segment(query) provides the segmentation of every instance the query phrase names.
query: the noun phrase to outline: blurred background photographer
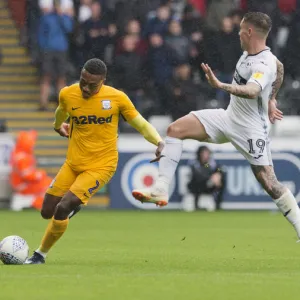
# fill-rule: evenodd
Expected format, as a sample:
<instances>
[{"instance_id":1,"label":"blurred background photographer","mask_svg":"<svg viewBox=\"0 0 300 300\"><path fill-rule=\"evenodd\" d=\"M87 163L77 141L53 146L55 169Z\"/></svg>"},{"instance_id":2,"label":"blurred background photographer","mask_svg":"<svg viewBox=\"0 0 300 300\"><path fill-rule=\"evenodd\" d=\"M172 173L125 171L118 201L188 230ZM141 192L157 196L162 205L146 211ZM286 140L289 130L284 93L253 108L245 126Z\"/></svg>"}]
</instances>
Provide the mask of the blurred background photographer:
<instances>
[{"instance_id":1,"label":"blurred background photographer","mask_svg":"<svg viewBox=\"0 0 300 300\"><path fill-rule=\"evenodd\" d=\"M196 153L196 159L190 162L191 172L191 179L188 185L189 191L194 195L194 199L195 209L199 209L201 206L201 195L208 194L212 196L215 202L215 209L219 210L222 202L225 188L225 174L221 168L217 163L212 157L212 154L209 148L205 146L200 146Z\"/></svg>"}]
</instances>

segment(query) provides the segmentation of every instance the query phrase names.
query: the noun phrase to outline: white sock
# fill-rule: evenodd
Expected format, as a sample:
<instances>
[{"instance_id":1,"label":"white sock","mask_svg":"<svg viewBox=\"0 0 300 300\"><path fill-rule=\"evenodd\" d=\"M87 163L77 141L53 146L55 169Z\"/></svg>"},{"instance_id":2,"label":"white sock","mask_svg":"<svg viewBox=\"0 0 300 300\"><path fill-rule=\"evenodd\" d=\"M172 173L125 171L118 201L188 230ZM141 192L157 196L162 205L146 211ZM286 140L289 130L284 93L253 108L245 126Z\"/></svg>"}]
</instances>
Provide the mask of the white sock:
<instances>
[{"instance_id":1,"label":"white sock","mask_svg":"<svg viewBox=\"0 0 300 300\"><path fill-rule=\"evenodd\" d=\"M44 257L42 258L46 258L47 254L47 253L41 251L39 247L37 250L34 251L36 252L42 256Z\"/></svg>"},{"instance_id":2,"label":"white sock","mask_svg":"<svg viewBox=\"0 0 300 300\"><path fill-rule=\"evenodd\" d=\"M160 188L167 189L166 192L168 191L168 187L171 182L176 170L178 164L180 160L182 152L182 140L176 138L170 137L167 136L165 140L165 147L162 152L163 157L160 159L159 164L159 176L155 185L156 188Z\"/></svg>"},{"instance_id":3,"label":"white sock","mask_svg":"<svg viewBox=\"0 0 300 300\"><path fill-rule=\"evenodd\" d=\"M287 219L294 227L297 233L299 240L300 238L300 211L299 207L295 198L289 189L287 189L287 191L279 198L274 200L275 203L279 209Z\"/></svg>"}]
</instances>

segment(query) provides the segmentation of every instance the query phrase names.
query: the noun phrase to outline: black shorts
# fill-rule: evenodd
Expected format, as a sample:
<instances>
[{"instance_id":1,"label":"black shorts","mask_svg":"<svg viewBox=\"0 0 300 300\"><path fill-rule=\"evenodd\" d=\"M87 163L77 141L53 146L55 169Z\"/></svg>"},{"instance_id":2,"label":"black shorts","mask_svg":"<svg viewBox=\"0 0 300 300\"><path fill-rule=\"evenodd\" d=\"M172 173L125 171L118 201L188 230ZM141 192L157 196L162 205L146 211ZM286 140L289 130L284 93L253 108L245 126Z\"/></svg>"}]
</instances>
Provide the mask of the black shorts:
<instances>
[{"instance_id":1,"label":"black shorts","mask_svg":"<svg viewBox=\"0 0 300 300\"><path fill-rule=\"evenodd\" d=\"M64 77L66 76L67 68L67 52L61 51L44 51L42 55L42 71L43 75L47 75L52 77L55 78L60 77Z\"/></svg>"}]
</instances>

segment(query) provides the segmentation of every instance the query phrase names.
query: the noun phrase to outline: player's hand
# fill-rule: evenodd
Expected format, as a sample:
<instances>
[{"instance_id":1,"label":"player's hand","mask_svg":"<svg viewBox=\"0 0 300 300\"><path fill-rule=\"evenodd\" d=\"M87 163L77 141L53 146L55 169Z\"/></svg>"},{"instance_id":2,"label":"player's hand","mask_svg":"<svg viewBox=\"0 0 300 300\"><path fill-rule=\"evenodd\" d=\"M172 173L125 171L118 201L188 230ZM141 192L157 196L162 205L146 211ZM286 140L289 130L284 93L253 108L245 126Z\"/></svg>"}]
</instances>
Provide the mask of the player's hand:
<instances>
[{"instance_id":1,"label":"player's hand","mask_svg":"<svg viewBox=\"0 0 300 300\"><path fill-rule=\"evenodd\" d=\"M214 88L220 88L221 84L221 83L214 74L212 70L211 69L208 64L206 64L202 63L201 66L210 85Z\"/></svg>"},{"instance_id":2,"label":"player's hand","mask_svg":"<svg viewBox=\"0 0 300 300\"><path fill-rule=\"evenodd\" d=\"M61 129L53 129L58 133L63 137L64 137L68 138L69 136L69 131L70 125L66 123L63 123L60 128Z\"/></svg>"},{"instance_id":3,"label":"player's hand","mask_svg":"<svg viewBox=\"0 0 300 300\"><path fill-rule=\"evenodd\" d=\"M156 157L156 158L150 161L150 163L158 162L162 156L161 153L165 145L163 141L162 141L158 143L158 146L155 153Z\"/></svg>"},{"instance_id":4,"label":"player's hand","mask_svg":"<svg viewBox=\"0 0 300 300\"><path fill-rule=\"evenodd\" d=\"M276 120L282 120L283 118L283 112L278 109L277 107L277 103L276 99L270 99L268 105L268 109L269 119L272 124L274 124Z\"/></svg>"},{"instance_id":5,"label":"player's hand","mask_svg":"<svg viewBox=\"0 0 300 300\"><path fill-rule=\"evenodd\" d=\"M218 172L216 173L214 173L210 178L210 179L213 183L215 187L220 188L222 185L222 177L220 173Z\"/></svg>"}]
</instances>

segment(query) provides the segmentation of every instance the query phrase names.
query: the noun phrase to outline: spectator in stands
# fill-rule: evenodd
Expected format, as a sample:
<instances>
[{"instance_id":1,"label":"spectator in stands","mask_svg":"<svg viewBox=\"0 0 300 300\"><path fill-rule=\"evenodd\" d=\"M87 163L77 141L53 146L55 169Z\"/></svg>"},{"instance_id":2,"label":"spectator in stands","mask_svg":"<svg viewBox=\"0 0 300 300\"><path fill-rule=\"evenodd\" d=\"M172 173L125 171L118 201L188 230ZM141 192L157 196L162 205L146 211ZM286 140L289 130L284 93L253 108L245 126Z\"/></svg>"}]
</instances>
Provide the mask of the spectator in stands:
<instances>
[{"instance_id":1,"label":"spectator in stands","mask_svg":"<svg viewBox=\"0 0 300 300\"><path fill-rule=\"evenodd\" d=\"M145 37L147 37L152 34L155 33L159 34L163 36L167 33L168 29L168 27L171 16L170 8L168 6L162 5L157 9L155 17L148 20L148 21L145 25L144 33Z\"/></svg>"},{"instance_id":2,"label":"spectator in stands","mask_svg":"<svg viewBox=\"0 0 300 300\"><path fill-rule=\"evenodd\" d=\"M189 62L192 68L192 79L201 85L200 92L207 94L206 108L222 105L226 106L226 94L219 91L217 95L215 90L208 89L202 82L201 78L206 82L204 75L199 66L202 61L208 63L214 71L228 79L232 73L232 65L233 57L236 53L234 49L237 42L240 22L245 10L258 10L270 13L279 17L273 17L274 25L272 31L276 33L276 23L284 27L280 34L281 44L276 56L283 54L281 59L285 64L286 73L291 75L295 79L300 76L298 45L298 24L299 14L295 14L294 20L289 22L296 9L296 0L197 0L184 1L180 0L45 0L27 0L27 17L28 35L30 51L33 62L38 61L38 51L36 35L36 31L39 15L38 2L43 13L51 13L55 3L59 2L61 11L71 16L71 12L75 7L78 23L72 35L69 53L74 67L80 69L87 58L98 57L112 65L116 56L124 55L123 40L126 35L134 36L136 40L135 53L148 61L148 76L143 85L145 89L145 98L155 99L164 114L168 97L166 90L166 84L172 79L173 69L177 64ZM41 94L47 95L47 84L42 85ZM233 32L229 20L226 16L230 17L234 25ZM280 9L274 9L277 2ZM208 101L216 98L221 101ZM282 34L289 37L283 39ZM55 46L60 48L61 42ZM41 99L42 104L48 102ZM276 52L276 46L272 50Z\"/></svg>"},{"instance_id":3,"label":"spectator in stands","mask_svg":"<svg viewBox=\"0 0 300 300\"><path fill-rule=\"evenodd\" d=\"M43 13L48 13L52 12L55 8L55 6L60 6L62 13L68 14L72 14L74 13L73 8L73 1L71 0L39 0L39 6Z\"/></svg>"},{"instance_id":4,"label":"spectator in stands","mask_svg":"<svg viewBox=\"0 0 300 300\"><path fill-rule=\"evenodd\" d=\"M113 12L113 18L115 21L118 31L122 36L126 34L125 29L128 23L131 19L135 18L135 7L136 1L131 1L121 0L116 3L115 8Z\"/></svg>"},{"instance_id":5,"label":"spectator in stands","mask_svg":"<svg viewBox=\"0 0 300 300\"><path fill-rule=\"evenodd\" d=\"M114 42L114 38L116 34L116 26L102 15L102 10L101 6L99 2L94 0L91 7L92 11L92 17L86 21L82 26L82 28L85 34L83 48L85 52L85 61L91 58L95 57L105 61L105 52L108 45Z\"/></svg>"},{"instance_id":6,"label":"spectator in stands","mask_svg":"<svg viewBox=\"0 0 300 300\"><path fill-rule=\"evenodd\" d=\"M78 12L78 19L79 23L83 23L92 17L92 0L80 0L80 4Z\"/></svg>"},{"instance_id":7,"label":"spectator in stands","mask_svg":"<svg viewBox=\"0 0 300 300\"><path fill-rule=\"evenodd\" d=\"M71 58L73 58L73 65L78 74L82 68L85 61L87 55L85 49L85 38L86 34L82 24L88 20L92 17L92 0L80 0L77 6L75 6L77 13L77 21L79 21L75 23L75 26L71 40L70 50Z\"/></svg>"},{"instance_id":8,"label":"spectator in stands","mask_svg":"<svg viewBox=\"0 0 300 300\"><path fill-rule=\"evenodd\" d=\"M134 8L135 16L142 24L146 24L147 20L152 17L153 14L155 16L157 8L161 5L162 5L162 1L160 0L153 0L149 1L145 0L147 1L135 1L134 4Z\"/></svg>"},{"instance_id":9,"label":"spectator in stands","mask_svg":"<svg viewBox=\"0 0 300 300\"><path fill-rule=\"evenodd\" d=\"M141 25L139 21L135 19L133 19L129 21L127 25L126 32L127 34L135 37L136 41L136 52L143 56L144 56L147 54L148 46L147 41L142 38L141 31Z\"/></svg>"},{"instance_id":10,"label":"spectator in stands","mask_svg":"<svg viewBox=\"0 0 300 300\"><path fill-rule=\"evenodd\" d=\"M190 49L189 53L190 59L190 63L193 69L193 73L202 74L204 79L204 76L202 70L200 72L200 67L201 63L205 61L204 52L203 42L204 33L203 35L204 22L202 18L200 18L199 13L195 11L193 7L188 4L184 9L182 22L181 22L184 35L190 40Z\"/></svg>"},{"instance_id":11,"label":"spectator in stands","mask_svg":"<svg viewBox=\"0 0 300 300\"><path fill-rule=\"evenodd\" d=\"M135 52L144 57L146 56L148 48L147 42L143 39L142 40L141 31L141 26L138 20L134 19L133 19L128 22L128 23L125 30L126 34L131 36L134 37L136 45L135 48ZM121 38L117 41L116 52L117 55L121 53L124 49L123 48L123 38Z\"/></svg>"},{"instance_id":12,"label":"spectator in stands","mask_svg":"<svg viewBox=\"0 0 300 300\"><path fill-rule=\"evenodd\" d=\"M11 155L11 163L12 171L10 176L10 180L13 191L16 194L20 197L12 197L17 201L22 201L22 196L32 196L32 203L30 203L34 208L40 209L42 205L43 197L45 192L49 186L52 180L46 173L44 170L37 169L36 162L34 154L34 148L36 141L37 135L37 131L21 131L18 135L15 147ZM22 203L14 203L14 207L15 206L22 208Z\"/></svg>"},{"instance_id":13,"label":"spectator in stands","mask_svg":"<svg viewBox=\"0 0 300 300\"><path fill-rule=\"evenodd\" d=\"M37 29L39 26L39 24L41 12L39 5L38 0L31 0L26 2L26 19L27 33L27 37L25 37L27 40L27 45L30 55L32 63L38 66L40 61L40 52L39 45L37 37Z\"/></svg>"},{"instance_id":14,"label":"spectator in stands","mask_svg":"<svg viewBox=\"0 0 300 300\"><path fill-rule=\"evenodd\" d=\"M191 47L191 46L190 42L188 38L182 34L182 28L180 22L176 20L172 20L169 24L169 30L165 40L166 45L173 50L174 54L175 54L176 60L179 63L185 63L189 61L189 55Z\"/></svg>"},{"instance_id":15,"label":"spectator in stands","mask_svg":"<svg viewBox=\"0 0 300 300\"><path fill-rule=\"evenodd\" d=\"M166 85L167 89L168 97L168 107L174 121L175 120L184 116L197 107L197 98L199 94L199 87L192 81L191 76L191 68L189 64L182 64L177 66L175 70L174 75L171 81Z\"/></svg>"},{"instance_id":16,"label":"spectator in stands","mask_svg":"<svg viewBox=\"0 0 300 300\"><path fill-rule=\"evenodd\" d=\"M220 63L218 67L219 74L218 77L222 82L227 83L231 83L236 65L236 63L242 53L241 53L239 37L234 30L234 25L232 19L226 16L222 21L222 26L220 31L218 32L216 41L218 57ZM216 98L220 103L221 107L227 107L229 100L229 94L221 89L217 90Z\"/></svg>"},{"instance_id":17,"label":"spectator in stands","mask_svg":"<svg viewBox=\"0 0 300 300\"><path fill-rule=\"evenodd\" d=\"M123 38L123 50L120 54L116 56L114 66L114 76L115 86L120 89L124 90L125 92L133 102L139 110L139 103L143 100L140 98L144 95L143 88L143 76L144 78L143 69L143 60L141 56L136 52L136 40L135 36L128 35Z\"/></svg>"},{"instance_id":18,"label":"spectator in stands","mask_svg":"<svg viewBox=\"0 0 300 300\"><path fill-rule=\"evenodd\" d=\"M132 35L140 36L141 32L141 27L139 21L135 19L133 19L129 21L126 27L126 33Z\"/></svg>"},{"instance_id":19,"label":"spectator in stands","mask_svg":"<svg viewBox=\"0 0 300 300\"><path fill-rule=\"evenodd\" d=\"M216 205L216 209L220 209L220 206L222 202L225 188L225 175L214 159L212 157L211 152L209 148L205 146L200 146L196 153L196 159L190 162L191 171L192 175L188 187L189 191L194 195L195 207L196 209L199 208L198 203L199 197L203 194L214 194Z\"/></svg>"},{"instance_id":20,"label":"spectator in stands","mask_svg":"<svg viewBox=\"0 0 300 300\"><path fill-rule=\"evenodd\" d=\"M173 73L173 69L176 64L176 57L172 50L165 44L163 39L161 35L156 33L149 36L149 41L150 45L148 57L148 68L150 72L150 76L153 80L154 84L157 94L158 103L157 103L160 108L160 113L164 113L168 110L166 84L171 78Z\"/></svg>"},{"instance_id":21,"label":"spectator in stands","mask_svg":"<svg viewBox=\"0 0 300 300\"><path fill-rule=\"evenodd\" d=\"M208 5L207 12L207 16L206 21L209 28L215 31L218 31L222 24L222 19L223 21L224 17L228 16L231 11L237 8L237 1L235 0L217 0L215 1L210 1L210 4Z\"/></svg>"},{"instance_id":22,"label":"spectator in stands","mask_svg":"<svg viewBox=\"0 0 300 300\"><path fill-rule=\"evenodd\" d=\"M73 26L72 11L68 10L65 14L62 10L61 6L59 5L59 1L54 1L54 10L44 14L41 18L39 26L38 35L39 44L42 54L42 74L43 72L41 83L41 103L40 110L47 110L49 94L50 94L51 80L57 80L57 90L60 91L66 84L67 58L67 53L69 45L68 35L72 30Z\"/></svg>"},{"instance_id":23,"label":"spectator in stands","mask_svg":"<svg viewBox=\"0 0 300 300\"><path fill-rule=\"evenodd\" d=\"M186 5L183 12L182 23L181 23L184 35L190 38L191 38L194 33L201 33L203 29L204 24L203 20L190 4Z\"/></svg>"},{"instance_id":24,"label":"spectator in stands","mask_svg":"<svg viewBox=\"0 0 300 300\"><path fill-rule=\"evenodd\" d=\"M239 32L240 24L244 14L243 11L239 10L240 9L236 9L230 12L229 17L231 18L234 28L234 32L235 30L237 34Z\"/></svg>"},{"instance_id":25,"label":"spectator in stands","mask_svg":"<svg viewBox=\"0 0 300 300\"><path fill-rule=\"evenodd\" d=\"M290 26L290 30L287 41L286 46L283 51L283 62L285 66L285 70L286 74L291 76L293 80L299 80L300 78L300 53L299 49L300 45L300 11L297 11L294 15L291 22Z\"/></svg>"}]
</instances>

